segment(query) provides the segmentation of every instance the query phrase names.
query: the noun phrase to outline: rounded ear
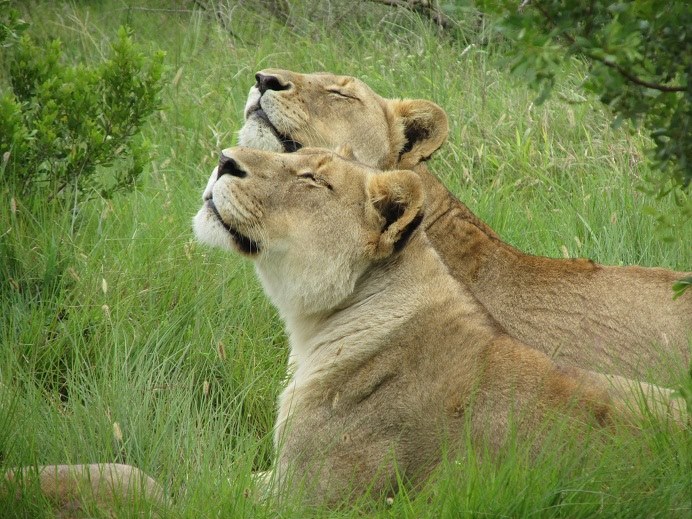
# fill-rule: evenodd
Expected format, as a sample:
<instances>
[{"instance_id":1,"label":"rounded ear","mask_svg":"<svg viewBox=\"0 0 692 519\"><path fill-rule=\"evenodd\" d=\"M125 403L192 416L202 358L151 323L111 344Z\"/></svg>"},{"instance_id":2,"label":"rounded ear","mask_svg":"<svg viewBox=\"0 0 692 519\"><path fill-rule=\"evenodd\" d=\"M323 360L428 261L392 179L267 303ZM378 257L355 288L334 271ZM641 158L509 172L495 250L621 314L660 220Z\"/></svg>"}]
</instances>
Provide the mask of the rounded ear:
<instances>
[{"instance_id":1,"label":"rounded ear","mask_svg":"<svg viewBox=\"0 0 692 519\"><path fill-rule=\"evenodd\" d=\"M404 141L403 146L399 152L398 168L412 168L421 162L427 160L444 142L448 135L449 129L447 116L443 109L433 102L425 100L393 100L389 102L395 115L403 127Z\"/></svg>"},{"instance_id":2,"label":"rounded ear","mask_svg":"<svg viewBox=\"0 0 692 519\"><path fill-rule=\"evenodd\" d=\"M411 171L388 171L370 175L367 182L367 190L369 205L376 215L377 228L376 235L372 243L372 255L377 259L385 258L393 253L402 249L421 222L423 217L424 193L421 181L416 174Z\"/></svg>"}]
</instances>

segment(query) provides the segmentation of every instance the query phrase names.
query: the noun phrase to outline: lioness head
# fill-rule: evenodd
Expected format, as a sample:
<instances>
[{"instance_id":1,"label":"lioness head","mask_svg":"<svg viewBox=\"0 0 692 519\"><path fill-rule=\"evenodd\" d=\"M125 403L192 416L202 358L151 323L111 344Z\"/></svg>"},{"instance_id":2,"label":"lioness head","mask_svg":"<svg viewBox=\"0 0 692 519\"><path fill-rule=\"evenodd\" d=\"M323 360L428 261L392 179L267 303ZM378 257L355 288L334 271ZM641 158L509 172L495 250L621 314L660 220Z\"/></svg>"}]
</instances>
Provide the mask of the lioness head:
<instances>
[{"instance_id":1,"label":"lioness head","mask_svg":"<svg viewBox=\"0 0 692 519\"><path fill-rule=\"evenodd\" d=\"M411 168L427 158L442 145L448 134L447 116L440 107L430 101L385 99L374 92L364 83L356 78L325 73L302 74L276 69L265 69L256 74L256 84L251 88L245 110L245 124L239 133L239 145L279 152L286 151L291 152L303 147L320 147L334 150L347 144L358 161L380 169Z\"/></svg>"},{"instance_id":2,"label":"lioness head","mask_svg":"<svg viewBox=\"0 0 692 519\"><path fill-rule=\"evenodd\" d=\"M204 204L194 219L195 234L202 242L239 252L254 259L259 276L267 293L279 309L304 314L318 313L335 307L352 292L357 280L373 262L381 261L398 252L415 231L422 217L423 191L418 176L409 171L392 171L375 175L374 170L325 150L305 149L293 154L276 153L247 148L231 148L223 151L203 195Z\"/></svg>"}]
</instances>

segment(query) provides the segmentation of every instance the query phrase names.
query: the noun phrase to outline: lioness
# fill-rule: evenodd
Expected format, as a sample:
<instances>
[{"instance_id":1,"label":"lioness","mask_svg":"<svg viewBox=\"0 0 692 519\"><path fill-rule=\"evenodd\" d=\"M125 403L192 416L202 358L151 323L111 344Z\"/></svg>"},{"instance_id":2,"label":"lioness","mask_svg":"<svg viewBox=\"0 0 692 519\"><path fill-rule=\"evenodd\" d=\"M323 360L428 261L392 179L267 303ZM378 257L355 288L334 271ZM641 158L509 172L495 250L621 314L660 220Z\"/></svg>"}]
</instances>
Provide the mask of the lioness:
<instances>
[{"instance_id":1,"label":"lioness","mask_svg":"<svg viewBox=\"0 0 692 519\"><path fill-rule=\"evenodd\" d=\"M546 355L506 335L465 287L454 280L430 243L420 223L424 218L424 189L419 177L411 171L376 171L322 149L306 149L290 155L243 148L225 150L203 193L204 204L193 220L199 241L243 254L253 260L262 285L284 320L290 339L292 377L280 397L275 439L278 455L274 476L281 486L289 473L307 486L307 503L332 505L371 489L378 494L397 490L397 474L416 487L441 460L441 445L448 439L453 453L464 446L467 432L473 442L488 441L494 450L504 443L513 417L523 434L533 433L550 417L559 416L578 432L585 423L608 427L636 407L637 386L630 395L626 385L613 392L605 378L575 368L561 369ZM657 388L643 384L645 392L655 395Z\"/></svg>"},{"instance_id":2,"label":"lioness","mask_svg":"<svg viewBox=\"0 0 692 519\"><path fill-rule=\"evenodd\" d=\"M605 371L635 378L653 377L658 382L670 382L665 373L648 373L664 353L672 353L676 360L689 361L689 337L692 332L692 292L674 301L671 288L674 281L690 274L657 268L603 266L584 259L565 260L527 255L503 241L445 188L427 169L424 161L443 144L448 132L447 118L443 110L432 102L421 100L396 100L381 98L359 79L325 73L301 74L282 70L268 69L256 73L256 85L251 88L245 110L245 124L238 135L240 145L275 151L294 151L302 146L334 148L347 144L360 162L382 169L413 169L422 181L428 202L423 224L429 239L452 273L489 312L501 328L511 335L571 366Z\"/></svg>"}]
</instances>

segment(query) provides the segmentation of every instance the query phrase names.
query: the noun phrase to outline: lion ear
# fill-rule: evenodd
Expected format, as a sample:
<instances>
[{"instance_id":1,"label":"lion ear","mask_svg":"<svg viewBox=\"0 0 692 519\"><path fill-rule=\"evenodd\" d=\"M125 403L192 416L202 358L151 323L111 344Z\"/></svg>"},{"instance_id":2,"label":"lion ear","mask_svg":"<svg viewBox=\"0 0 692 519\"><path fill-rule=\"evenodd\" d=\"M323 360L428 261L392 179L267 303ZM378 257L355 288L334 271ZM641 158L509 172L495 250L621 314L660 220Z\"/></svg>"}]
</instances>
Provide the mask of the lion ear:
<instances>
[{"instance_id":1,"label":"lion ear","mask_svg":"<svg viewBox=\"0 0 692 519\"><path fill-rule=\"evenodd\" d=\"M400 153L398 167L405 168L411 168L430 157L446 140L449 130L447 116L443 109L434 103L426 100L406 100L390 101L395 114L403 126L404 140Z\"/></svg>"},{"instance_id":2,"label":"lion ear","mask_svg":"<svg viewBox=\"0 0 692 519\"><path fill-rule=\"evenodd\" d=\"M372 243L372 249L373 257L377 259L384 258L403 248L420 223L423 217L424 194L421 181L416 174L411 171L389 171L371 175L367 182L367 191L370 205L376 215L377 228L375 237Z\"/></svg>"}]
</instances>

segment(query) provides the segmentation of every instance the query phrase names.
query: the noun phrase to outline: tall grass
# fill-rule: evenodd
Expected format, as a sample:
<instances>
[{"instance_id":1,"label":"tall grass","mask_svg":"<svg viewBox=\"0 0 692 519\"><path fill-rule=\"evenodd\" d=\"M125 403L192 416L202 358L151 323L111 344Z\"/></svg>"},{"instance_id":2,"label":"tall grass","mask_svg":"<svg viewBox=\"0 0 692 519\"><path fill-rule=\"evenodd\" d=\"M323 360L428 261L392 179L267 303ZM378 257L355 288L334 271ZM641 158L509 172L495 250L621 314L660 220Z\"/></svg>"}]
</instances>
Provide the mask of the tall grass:
<instances>
[{"instance_id":1,"label":"tall grass","mask_svg":"<svg viewBox=\"0 0 692 519\"><path fill-rule=\"evenodd\" d=\"M187 10L191 3L160 3L145 9L109 0L95 4L36 2L22 6L37 38L59 37L73 60L98 60L120 24L131 25L140 43L167 51L168 81L164 94L164 108L144 130L156 149L148 172L137 192L111 201L94 200L76 208L36 207L6 191L0 194L0 403L0 468L49 463L121 462L137 465L163 483L176 505L170 517L275 517L275 505L256 505L246 497L251 471L270 467L275 400L285 376L286 342L279 319L262 294L248 262L195 244L189 222L199 206L201 192L221 148L232 145L242 122L242 108L255 71L268 66L305 71L327 70L359 76L385 97L427 97L445 107L451 120L450 140L434 157L430 166L458 196L511 243L534 254L587 256L604 263L655 265L683 270L692 268L691 224L678 219L665 242L646 213L647 205L675 215L673 201L652 199L637 190L648 171L643 154L644 138L609 129L610 117L592 100L580 98L577 86L586 70L578 62L566 71L558 90L562 96L539 107L532 103L534 94L503 71L500 52L480 34L456 40L439 36L427 23L404 13L358 8L358 24L328 12L326 26L293 13L288 25L247 4L216 3L219 13ZM616 437L608 450L565 449L529 464L520 449L509 450L499 464L481 463L473 456L447 464L418 497L398 496L392 505L364 502L333 516L434 517L476 516L617 517L688 517L690 510L690 446L688 433L653 421L637 439ZM49 516L49 505L31 491L23 501L4 496L0 508L7 517ZM301 518L308 512L286 503L280 515ZM132 509L124 505L119 517L131 517Z\"/></svg>"}]
</instances>

